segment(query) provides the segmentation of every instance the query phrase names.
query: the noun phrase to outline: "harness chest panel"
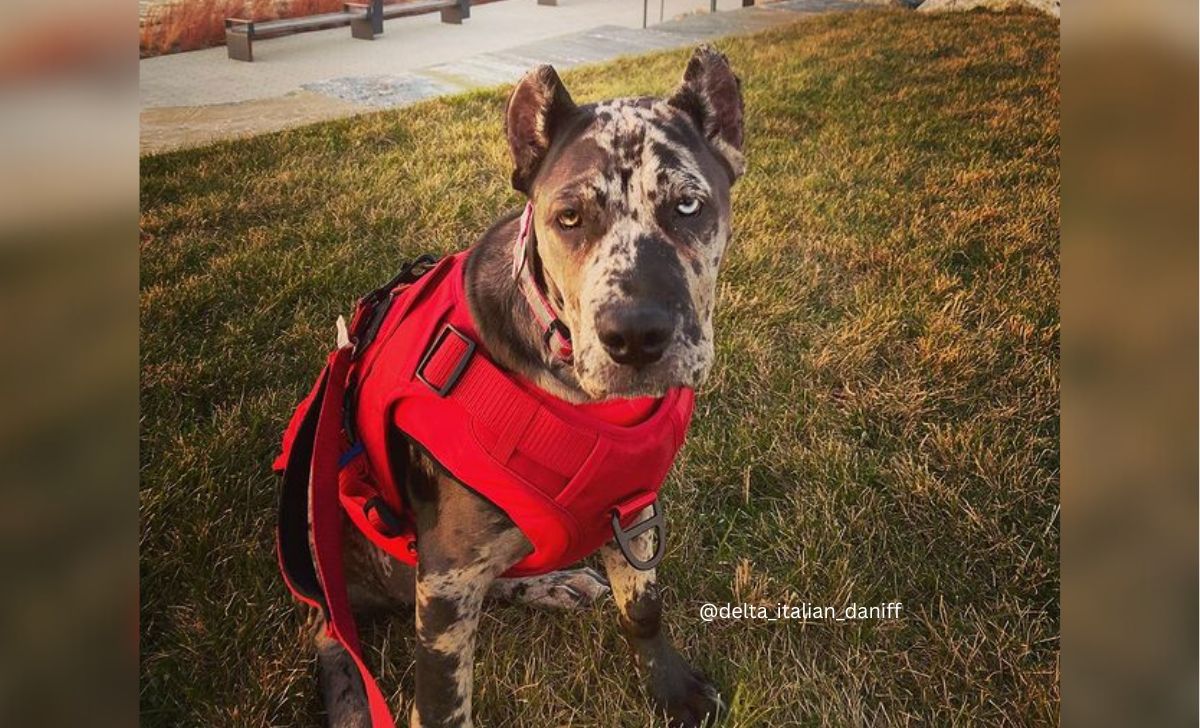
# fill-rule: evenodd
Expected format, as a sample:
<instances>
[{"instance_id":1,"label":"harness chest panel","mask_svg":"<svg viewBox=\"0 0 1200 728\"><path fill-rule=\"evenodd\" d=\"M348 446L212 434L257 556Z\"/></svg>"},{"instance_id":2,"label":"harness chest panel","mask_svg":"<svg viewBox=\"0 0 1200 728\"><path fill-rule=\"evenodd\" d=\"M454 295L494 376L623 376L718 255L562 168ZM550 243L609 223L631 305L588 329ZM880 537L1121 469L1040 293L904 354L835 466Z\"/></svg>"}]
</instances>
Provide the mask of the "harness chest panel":
<instances>
[{"instance_id":1,"label":"harness chest panel","mask_svg":"<svg viewBox=\"0 0 1200 728\"><path fill-rule=\"evenodd\" d=\"M693 404L691 390L674 390L656 402L644 421L628 427L605 422L594 410L574 406L541 391L492 364L480 346L463 287L464 253L447 259L409 291L404 301L393 304L368 355L363 357L358 384L355 427L364 447L364 461L351 472L368 475L395 513L404 513L403 484L394 480L401 471L388 462L388 430L393 426L404 432L454 477L503 510L533 543L534 551L508 573L512 575L541 573L561 568L589 555L612 537L610 513L616 509L625 525L654 500L684 439ZM342 491L344 505L353 520L373 488L347 482ZM396 556L412 564L411 531L397 542L394 537L375 540Z\"/></svg>"}]
</instances>

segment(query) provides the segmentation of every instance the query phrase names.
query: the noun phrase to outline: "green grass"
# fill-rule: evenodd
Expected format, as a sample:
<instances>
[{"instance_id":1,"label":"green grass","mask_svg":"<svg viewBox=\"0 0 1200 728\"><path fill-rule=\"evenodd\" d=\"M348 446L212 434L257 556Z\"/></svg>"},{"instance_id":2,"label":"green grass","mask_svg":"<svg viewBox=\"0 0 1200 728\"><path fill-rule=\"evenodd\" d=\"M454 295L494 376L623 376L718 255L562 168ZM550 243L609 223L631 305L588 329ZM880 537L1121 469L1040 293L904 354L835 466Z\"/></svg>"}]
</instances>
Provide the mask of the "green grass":
<instances>
[{"instance_id":1,"label":"green grass","mask_svg":"<svg viewBox=\"0 0 1200 728\"><path fill-rule=\"evenodd\" d=\"M719 43L745 80L748 173L735 189L735 239L719 285L717 366L700 396L691 437L666 489L671 549L662 569L671 631L682 648L726 689L734 726L1056 724L1058 713L1058 24L1032 14L918 14L882 11L824 17L769 33ZM142 707L145 726L310 726L321 715L312 658L299 615L277 575L272 542L276 483L268 468L283 424L334 341L334 318L413 255L465 248L500 212L515 206L500 123L505 89L142 160L142 424L141 545ZM607 604L581 614L548 614L517 607L493 607L483 621L476 671L476 718L485 726L645 726L653 722ZM837 625L699 621L701 602L871 603L903 601L902 620ZM688 55L682 50L568 72L564 76L577 101L670 90ZM369 652L397 706L412 687L410 614L368 628Z\"/></svg>"}]
</instances>

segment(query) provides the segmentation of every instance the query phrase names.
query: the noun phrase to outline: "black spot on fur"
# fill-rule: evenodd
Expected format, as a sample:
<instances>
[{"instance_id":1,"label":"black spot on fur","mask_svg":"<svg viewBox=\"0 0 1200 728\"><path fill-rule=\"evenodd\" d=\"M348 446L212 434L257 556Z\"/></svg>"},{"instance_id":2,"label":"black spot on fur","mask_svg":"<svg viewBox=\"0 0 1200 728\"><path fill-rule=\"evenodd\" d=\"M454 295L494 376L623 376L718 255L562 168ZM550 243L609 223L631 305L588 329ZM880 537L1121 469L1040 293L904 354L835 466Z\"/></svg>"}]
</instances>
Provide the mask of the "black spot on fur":
<instances>
[{"instance_id":1,"label":"black spot on fur","mask_svg":"<svg viewBox=\"0 0 1200 728\"><path fill-rule=\"evenodd\" d=\"M674 145L690 149L698 149L708 144L697 128L687 117L676 115L659 125L660 129L669 141Z\"/></svg>"},{"instance_id":2,"label":"black spot on fur","mask_svg":"<svg viewBox=\"0 0 1200 728\"><path fill-rule=\"evenodd\" d=\"M700 328L696 318L690 291L679 254L669 242L656 235L645 234L634 240L635 263L631 270L622 276L620 290L628 297L644 297L657 302L674 313L684 335L693 344L699 341Z\"/></svg>"},{"instance_id":3,"label":"black spot on fur","mask_svg":"<svg viewBox=\"0 0 1200 728\"><path fill-rule=\"evenodd\" d=\"M679 155L673 149L666 145L654 142L651 148L658 160L661 168L672 169L679 169L682 165Z\"/></svg>"},{"instance_id":4,"label":"black spot on fur","mask_svg":"<svg viewBox=\"0 0 1200 728\"><path fill-rule=\"evenodd\" d=\"M460 700L453 688L455 681L454 676L460 665L459 656L452 654L444 654L432 649L433 640L458 622L462 616L455 600L438 597L431 597L421 608L421 619L419 628L416 661L417 681L415 698L419 713L427 719L450 715L459 704Z\"/></svg>"},{"instance_id":5,"label":"black spot on fur","mask_svg":"<svg viewBox=\"0 0 1200 728\"><path fill-rule=\"evenodd\" d=\"M620 623L623 632L630 638L636 640L644 640L653 638L658 634L661 628L662 606L659 596L657 586L652 584L636 599L626 605Z\"/></svg>"},{"instance_id":6,"label":"black spot on fur","mask_svg":"<svg viewBox=\"0 0 1200 728\"><path fill-rule=\"evenodd\" d=\"M424 641L431 641L457 623L461 617L458 602L442 597L433 596L428 598L421 610L422 619L418 631L418 637Z\"/></svg>"},{"instance_id":7,"label":"black spot on fur","mask_svg":"<svg viewBox=\"0 0 1200 728\"><path fill-rule=\"evenodd\" d=\"M625 134L618 138L616 142L616 151L623 162L628 163L635 163L641 159L644 141L644 135L640 133Z\"/></svg>"},{"instance_id":8,"label":"black spot on fur","mask_svg":"<svg viewBox=\"0 0 1200 728\"><path fill-rule=\"evenodd\" d=\"M593 190L594 198L597 206L601 209L607 208L608 200L606 192L598 186L592 188Z\"/></svg>"}]
</instances>

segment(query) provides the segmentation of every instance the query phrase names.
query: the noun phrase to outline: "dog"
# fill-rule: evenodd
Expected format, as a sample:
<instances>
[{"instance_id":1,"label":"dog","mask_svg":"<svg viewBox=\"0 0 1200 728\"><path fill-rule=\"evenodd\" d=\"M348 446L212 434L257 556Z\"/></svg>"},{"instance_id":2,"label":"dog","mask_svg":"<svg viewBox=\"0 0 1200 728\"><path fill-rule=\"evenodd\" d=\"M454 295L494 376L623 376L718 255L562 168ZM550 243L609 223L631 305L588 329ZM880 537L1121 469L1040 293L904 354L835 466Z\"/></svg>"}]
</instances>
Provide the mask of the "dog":
<instances>
[{"instance_id":1,"label":"dog","mask_svg":"<svg viewBox=\"0 0 1200 728\"><path fill-rule=\"evenodd\" d=\"M714 354L712 319L718 271L731 236L731 187L744 171L741 83L723 54L703 46L690 57L681 84L669 98L626 98L577 106L551 65L534 68L517 83L507 103L505 129L513 166L512 186L528 197L532 267L572 346L571 357L558 356L546 346L547 334L514 282L512 243L522 222L516 213L497 221L468 252L463 273L467 297L482 345L496 364L562 401L579 404L642 396L661 397L670 389L700 387L711 367ZM612 593L622 630L655 708L677 726L697 726L716 720L722 705L717 688L673 647L662 625L662 604L653 569L641 570L612 542L600 549L607 578L587 567L513 579L502 575L532 551L530 542L501 509L450 475L423 450L401 435L395 439L406 466L402 473L420 547L417 568L399 562L356 531L348 528L343 557L350 602L357 611L413 604L416 614L416 688L409 721L415 727L472 725L472 669L476 627L486 597L556 608L580 607ZM338 728L372 725L362 681L348 651L324 629L317 629L318 671L330 724ZM644 531L628 545L644 560L656 550L655 531Z\"/></svg>"}]
</instances>

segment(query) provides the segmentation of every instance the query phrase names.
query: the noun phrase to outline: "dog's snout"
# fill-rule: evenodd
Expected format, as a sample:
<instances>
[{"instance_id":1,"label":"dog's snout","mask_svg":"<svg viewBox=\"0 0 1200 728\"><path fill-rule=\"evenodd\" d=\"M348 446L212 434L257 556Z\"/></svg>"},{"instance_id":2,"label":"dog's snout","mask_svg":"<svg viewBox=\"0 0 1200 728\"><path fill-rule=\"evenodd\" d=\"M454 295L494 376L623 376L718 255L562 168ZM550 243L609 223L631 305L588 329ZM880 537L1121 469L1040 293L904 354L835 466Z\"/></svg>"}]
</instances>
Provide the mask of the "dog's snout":
<instances>
[{"instance_id":1,"label":"dog's snout","mask_svg":"<svg viewBox=\"0 0 1200 728\"><path fill-rule=\"evenodd\" d=\"M597 315L596 328L600 342L613 361L619 364L640 367L646 366L659 360L667 348L674 330L674 321L669 312L656 305L636 304L607 307Z\"/></svg>"}]
</instances>

